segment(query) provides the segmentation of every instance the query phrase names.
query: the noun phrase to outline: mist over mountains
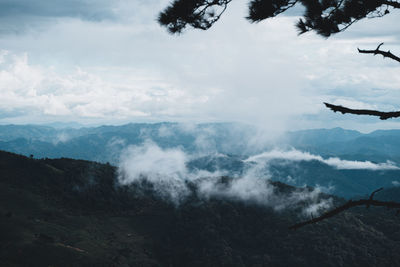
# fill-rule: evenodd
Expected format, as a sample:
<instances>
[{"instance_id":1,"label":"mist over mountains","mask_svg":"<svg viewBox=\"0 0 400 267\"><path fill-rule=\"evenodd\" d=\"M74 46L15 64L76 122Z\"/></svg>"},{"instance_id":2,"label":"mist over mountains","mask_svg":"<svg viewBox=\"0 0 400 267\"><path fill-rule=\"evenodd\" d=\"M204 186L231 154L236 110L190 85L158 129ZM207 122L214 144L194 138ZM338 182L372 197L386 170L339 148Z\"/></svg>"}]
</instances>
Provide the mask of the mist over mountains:
<instances>
[{"instance_id":1,"label":"mist over mountains","mask_svg":"<svg viewBox=\"0 0 400 267\"><path fill-rule=\"evenodd\" d=\"M111 165L73 159L34 159L6 152L0 151L0 216L0 233L1 243L0 262L2 266L206 266L334 266L340 264L346 266L398 266L400 259L398 252L400 245L400 233L398 229L398 218L394 212L372 207L368 210L364 208L352 209L331 219L294 231L287 227L307 217L302 211L311 204L330 200L335 206L344 203L342 199L322 194L309 194L314 191L309 188L296 188L277 182L257 180L258 188L274 189L264 196L270 205L264 205L256 199L235 197L231 189L235 189L234 180L224 177L213 179L214 194L205 195L201 185L209 179L205 178L196 183L187 181L188 195L178 206L161 198L155 187L147 183L118 185L117 169ZM400 187L379 192L378 198L384 198L398 201ZM285 207L279 207L283 203L291 204Z\"/></svg>"},{"instance_id":2,"label":"mist over mountains","mask_svg":"<svg viewBox=\"0 0 400 267\"><path fill-rule=\"evenodd\" d=\"M208 124L187 124L167 123L145 124L138 123L119 126L103 126L91 128L70 128L58 129L47 126L21 125L23 126L9 125L0 126L0 149L28 155L33 154L36 158L49 157L65 157L114 163L118 162L120 151L130 145L139 145L150 139L159 146L163 148L179 147L189 153L206 153L217 152L235 154L249 153L257 150L261 151L266 145L266 140L257 140L257 129L247 126L230 123Z\"/></svg>"},{"instance_id":3,"label":"mist over mountains","mask_svg":"<svg viewBox=\"0 0 400 267\"><path fill-rule=\"evenodd\" d=\"M232 177L244 177L250 175L254 177L274 180L297 186L307 186L319 187L322 191L345 197L363 196L380 187L391 187L400 185L400 130L381 130L366 134L351 130L345 130L340 128L307 130L289 132L275 139L268 138L268 134L254 126L234 123L181 124L177 123L133 124L118 126L106 126L83 128L66 128L32 125L0 125L0 149L38 158L59 158L63 157L96 161L121 166L128 163L137 169L146 172L143 166L158 170L158 174L168 174L180 176L213 175L226 175Z\"/></svg>"},{"instance_id":4,"label":"mist over mountains","mask_svg":"<svg viewBox=\"0 0 400 267\"><path fill-rule=\"evenodd\" d=\"M400 142L400 130L377 130L367 134L365 134L352 130L347 130L340 128L335 128L333 129L325 129L307 130L287 133L287 137L288 143L299 149L325 156L334 155L340 155L341 158L348 159L369 160L378 162L388 160L399 162L400 158L400 150L399 146Z\"/></svg>"},{"instance_id":5,"label":"mist over mountains","mask_svg":"<svg viewBox=\"0 0 400 267\"><path fill-rule=\"evenodd\" d=\"M118 158L113 157L109 150L111 148L117 148L121 145L137 145L142 144L147 140L151 140L162 148L179 147L190 153L209 153L214 152L237 155L253 155L275 147L284 148L293 148L323 156L339 156L345 159L360 159L375 161L389 160L400 163L400 148L398 148L400 134L400 130L379 130L366 134L353 130L346 130L341 128L327 129L316 129L288 132L277 138L269 138L267 130L250 125L235 123L214 123L194 124L172 123L165 122L163 123L134 123L118 126L83 127L79 128L65 127L56 127L36 125L0 125L0 149L7 150L27 155L33 154L36 158L47 157L67 157L108 162L117 162Z\"/></svg>"},{"instance_id":6,"label":"mist over mountains","mask_svg":"<svg viewBox=\"0 0 400 267\"><path fill-rule=\"evenodd\" d=\"M274 140L266 138L260 130L250 126L226 123L216 124L184 125L173 123L135 124L89 128L58 128L31 125L21 126L0 126L0 210L1 264L5 266L81 266L336 266L398 266L400 237L395 211L361 207L348 210L328 220L293 231L289 226L317 215L344 203L343 197L350 198L364 197L379 187L386 187L376 195L376 199L399 201L400 167L396 150L390 147L398 131L385 131L367 134L338 129L290 132ZM357 144L366 138L372 143L359 151ZM13 151L27 156L18 155L1 150ZM78 160L70 158L90 159L95 161Z\"/></svg>"}]
</instances>

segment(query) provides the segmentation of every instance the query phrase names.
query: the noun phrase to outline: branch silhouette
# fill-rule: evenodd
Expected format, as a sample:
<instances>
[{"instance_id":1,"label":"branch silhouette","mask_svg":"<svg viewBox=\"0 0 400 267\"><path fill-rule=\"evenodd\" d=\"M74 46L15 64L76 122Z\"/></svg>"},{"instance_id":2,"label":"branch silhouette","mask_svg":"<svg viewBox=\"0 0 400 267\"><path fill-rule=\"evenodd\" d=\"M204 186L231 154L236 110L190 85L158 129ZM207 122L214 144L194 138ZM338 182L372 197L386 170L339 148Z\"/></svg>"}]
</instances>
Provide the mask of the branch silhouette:
<instances>
[{"instance_id":1,"label":"branch silhouette","mask_svg":"<svg viewBox=\"0 0 400 267\"><path fill-rule=\"evenodd\" d=\"M398 62L400 62L400 57L397 56L391 53L389 49L389 51L384 51L380 50L380 47L385 43L381 42L375 50L363 50L358 48L358 52L361 53L368 54L372 54L376 55L379 54L383 56L385 58L387 57L392 59Z\"/></svg>"},{"instance_id":2,"label":"branch silhouette","mask_svg":"<svg viewBox=\"0 0 400 267\"><path fill-rule=\"evenodd\" d=\"M380 117L379 118L382 120L386 120L390 118L395 118L400 117L400 111L384 112L375 110L359 109L352 109L339 105L335 105L328 103L324 102L325 106L335 112L340 112L344 114L367 115Z\"/></svg>"},{"instance_id":3,"label":"branch silhouette","mask_svg":"<svg viewBox=\"0 0 400 267\"><path fill-rule=\"evenodd\" d=\"M251 22L260 22L266 19L275 17L288 10L297 6L302 6L303 11L301 17L296 24L300 35L309 31L314 31L321 36L328 37L334 34L344 31L355 23L365 18L376 18L385 16L393 10L400 9L400 4L399 0L338 0L316 1L294 0L247 0L248 4L248 15L245 17ZM169 5L159 15L158 20L159 24L167 28L168 31L173 34L179 34L188 26L198 29L207 30L218 20L232 0L171 0Z\"/></svg>"},{"instance_id":4,"label":"branch silhouette","mask_svg":"<svg viewBox=\"0 0 400 267\"><path fill-rule=\"evenodd\" d=\"M343 205L325 213L318 217L299 223L293 225L288 228L295 230L300 228L306 225L313 224L334 216L349 209L353 207L359 206L363 206L365 205L367 209L371 206L384 207L395 209L400 209L400 203L391 201L385 201L373 200L374 194L384 189L380 188L371 193L369 199L361 199L356 201L350 200Z\"/></svg>"},{"instance_id":5,"label":"branch silhouette","mask_svg":"<svg viewBox=\"0 0 400 267\"><path fill-rule=\"evenodd\" d=\"M376 116L378 117L382 120L386 120L390 118L395 118L400 117L400 111L384 112L375 110L359 109L353 109L338 105L335 105L324 102L325 106L335 112L340 112L343 114L349 113L347 114L364 115ZM378 54L382 55L385 59L387 57L392 59L398 62L400 62L400 57L397 56L393 54L389 51L384 51L379 48L384 44L383 42L379 44L375 50L363 50L358 48L358 52L360 53L377 55Z\"/></svg>"}]
</instances>

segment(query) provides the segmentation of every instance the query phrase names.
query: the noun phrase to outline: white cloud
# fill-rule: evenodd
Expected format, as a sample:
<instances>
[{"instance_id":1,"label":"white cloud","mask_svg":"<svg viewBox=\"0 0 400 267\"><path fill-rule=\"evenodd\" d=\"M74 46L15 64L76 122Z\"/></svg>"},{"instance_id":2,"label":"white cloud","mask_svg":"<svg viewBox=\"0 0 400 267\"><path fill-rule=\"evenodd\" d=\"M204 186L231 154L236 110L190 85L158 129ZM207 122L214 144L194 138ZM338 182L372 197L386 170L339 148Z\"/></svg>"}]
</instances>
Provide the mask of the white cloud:
<instances>
[{"instance_id":1,"label":"white cloud","mask_svg":"<svg viewBox=\"0 0 400 267\"><path fill-rule=\"evenodd\" d=\"M161 125L161 126L158 130L158 136L163 138L167 138L173 136L174 134L173 127L170 125L166 126L168 125Z\"/></svg>"},{"instance_id":2,"label":"white cloud","mask_svg":"<svg viewBox=\"0 0 400 267\"><path fill-rule=\"evenodd\" d=\"M8 114L7 122L23 122L24 118L14 116L29 111L29 121L39 121L45 116L56 119L67 115L69 120L85 120L92 118L105 123L120 121L154 120L195 121L238 121L264 125L270 134L279 135L283 130L308 124L312 126L329 127L336 122L340 125L345 121L355 121L352 117L330 116L321 103L343 99L385 109L395 109L400 87L398 76L399 67L389 60L356 53L356 48L373 48L381 41L386 41L385 48L400 52L396 23L399 17L391 14L382 19L364 20L352 26L344 33L325 40L312 34L297 36L294 24L297 18L280 16L257 24L250 24L244 18L247 11L245 1L233 1L220 21L207 31L189 30L179 36L168 35L155 21L158 13L169 1L129 1L121 0L110 4L117 19L92 21L71 15L45 19L40 27L17 34L0 34L0 47L10 52L5 58L19 57L26 52L27 60L20 66L27 68L25 77L19 76L3 64L1 70L5 72L2 82L14 83L11 92L1 94L2 99L10 100L9 105L0 107L0 114ZM304 116L320 115L316 122Z\"/></svg>"},{"instance_id":3,"label":"white cloud","mask_svg":"<svg viewBox=\"0 0 400 267\"><path fill-rule=\"evenodd\" d=\"M198 99L197 95L192 95L188 92L174 88L170 85L142 72L137 73L134 69L126 70L128 72L118 77L108 78L103 76L99 73L93 72L79 68L65 74L56 73L52 68L29 64L27 54L15 55L3 50L1 59L0 86L2 101L0 105L1 110L11 111L23 110L25 114L37 113L39 115L53 115L61 118L65 116L78 119L84 117L106 119L124 120L145 117L152 119L160 117L167 117L183 116L186 111L189 115L191 106L204 103L204 99Z\"/></svg>"},{"instance_id":4,"label":"white cloud","mask_svg":"<svg viewBox=\"0 0 400 267\"><path fill-rule=\"evenodd\" d=\"M328 199L320 200L321 189L318 187L314 189L298 189L289 194L284 194L280 193L278 188L268 182L271 177L264 171L263 173L249 170L240 177L231 177L229 183L221 183L220 176L229 174L225 171L218 170L214 172L199 169L193 170L189 170L186 166L190 159L197 157L188 155L178 148L168 149L162 149L150 141L146 141L142 146L130 146L123 151L120 158L120 162L118 166L118 176L119 182L123 185L129 185L134 184L140 187L142 182L151 183L154 193L166 201L171 201L178 205L187 197L192 193L188 186L188 182L193 183L198 189L198 197L208 199L211 197L224 198L253 203L274 208L277 211L289 208L297 208L302 203L307 203L302 212L307 215L315 214L330 207L332 200Z\"/></svg>"},{"instance_id":5,"label":"white cloud","mask_svg":"<svg viewBox=\"0 0 400 267\"><path fill-rule=\"evenodd\" d=\"M213 174L203 171L192 173L187 169L186 164L189 158L181 149L177 148L163 150L158 146L150 141L148 141L141 146L130 146L122 152L118 168L119 176L119 180L121 184L126 185L139 182L143 180L150 182L154 187L156 193L166 200L170 200L177 204L191 192L187 189L186 181L191 180L195 180L202 177L222 175L218 173Z\"/></svg>"},{"instance_id":6,"label":"white cloud","mask_svg":"<svg viewBox=\"0 0 400 267\"><path fill-rule=\"evenodd\" d=\"M332 157L325 159L318 155L314 155L307 152L304 152L293 149L288 151L274 150L262 153L248 158L244 161L249 163L254 162L261 165L265 163L274 159L278 159L292 161L318 161L338 169L361 169L377 171L378 170L396 170L400 169L400 168L393 163L389 161L385 163L375 163L368 161L357 161L343 160L337 157Z\"/></svg>"}]
</instances>

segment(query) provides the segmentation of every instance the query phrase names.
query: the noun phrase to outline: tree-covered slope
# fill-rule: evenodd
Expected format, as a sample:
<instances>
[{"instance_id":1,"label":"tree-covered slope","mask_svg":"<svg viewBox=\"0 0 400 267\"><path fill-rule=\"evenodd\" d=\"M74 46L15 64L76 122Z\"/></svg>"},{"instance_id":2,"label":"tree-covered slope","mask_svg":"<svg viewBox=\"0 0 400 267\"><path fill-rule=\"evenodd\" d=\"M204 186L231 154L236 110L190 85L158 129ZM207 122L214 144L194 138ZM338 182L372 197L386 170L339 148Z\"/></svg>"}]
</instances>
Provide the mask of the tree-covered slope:
<instances>
[{"instance_id":1,"label":"tree-covered slope","mask_svg":"<svg viewBox=\"0 0 400 267\"><path fill-rule=\"evenodd\" d=\"M233 199L213 197L207 200L198 198L194 186L191 196L177 206L158 198L150 186L139 192L136 186L126 187L117 185L114 166L68 159L40 160L0 151L0 216L0 235L1 241L0 266L398 266L400 262L400 241L399 220L392 211L376 209L357 209L346 212L332 219L294 231L289 230L288 226L302 219L298 209L287 209L277 212L270 208L250 202L245 202ZM279 183L274 183L283 196L296 189ZM229 183L229 178L221 178L220 184Z\"/></svg>"}]
</instances>

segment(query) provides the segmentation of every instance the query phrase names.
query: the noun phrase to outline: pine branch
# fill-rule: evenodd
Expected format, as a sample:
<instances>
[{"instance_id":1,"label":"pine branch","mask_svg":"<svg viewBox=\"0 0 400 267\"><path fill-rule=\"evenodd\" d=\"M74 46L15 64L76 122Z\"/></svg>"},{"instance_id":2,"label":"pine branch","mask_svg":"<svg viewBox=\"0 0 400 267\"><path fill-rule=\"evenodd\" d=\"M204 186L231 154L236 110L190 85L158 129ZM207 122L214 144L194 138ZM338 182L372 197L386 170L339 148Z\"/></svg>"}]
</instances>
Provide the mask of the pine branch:
<instances>
[{"instance_id":1,"label":"pine branch","mask_svg":"<svg viewBox=\"0 0 400 267\"><path fill-rule=\"evenodd\" d=\"M384 51L380 50L380 47L385 43L380 43L376 49L374 50L362 50L358 48L358 52L360 53L371 54L377 55L378 54L382 55L384 58L387 57L399 62L400 62L400 57L398 57L390 52L391 51Z\"/></svg>"},{"instance_id":2,"label":"pine branch","mask_svg":"<svg viewBox=\"0 0 400 267\"><path fill-rule=\"evenodd\" d=\"M395 1L383 1L383 4L385 4L394 8L400 8L400 3Z\"/></svg>"},{"instance_id":3,"label":"pine branch","mask_svg":"<svg viewBox=\"0 0 400 267\"><path fill-rule=\"evenodd\" d=\"M391 201L384 201L374 200L373 198L375 194L376 193L382 190L384 188L379 188L381 189L376 190L370 195L369 199L361 199L356 201L350 200L343 205L336 208L330 211L325 213L318 217L299 223L293 225L288 228L291 229L295 230L302 227L306 225L313 224L334 216L349 209L353 207L360 206L364 206L364 205L368 208L371 206L384 207L396 209L400 209L400 203Z\"/></svg>"},{"instance_id":4,"label":"pine branch","mask_svg":"<svg viewBox=\"0 0 400 267\"><path fill-rule=\"evenodd\" d=\"M325 106L335 112L340 112L343 114L349 113L347 114L364 115L377 116L382 120L386 120L390 118L395 118L400 117L400 111L385 112L373 110L361 109L352 109L338 105L335 105L324 102Z\"/></svg>"}]
</instances>

